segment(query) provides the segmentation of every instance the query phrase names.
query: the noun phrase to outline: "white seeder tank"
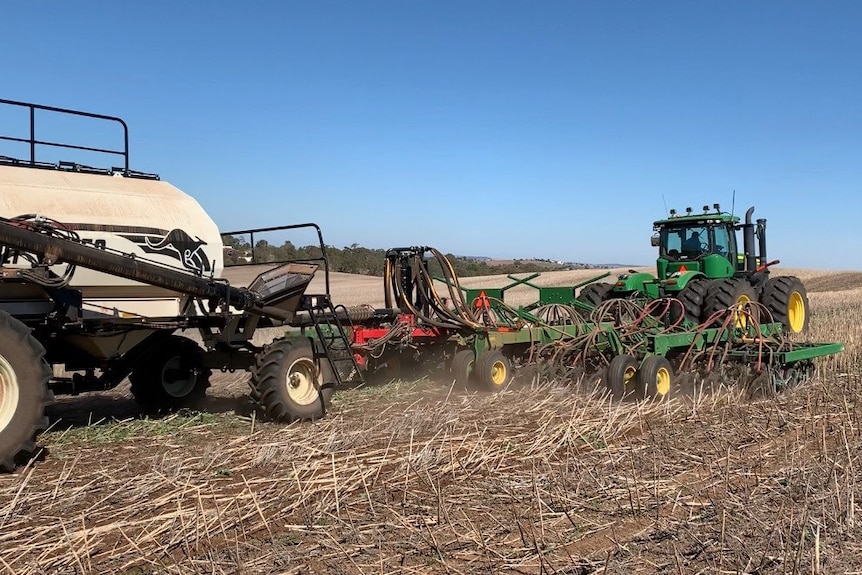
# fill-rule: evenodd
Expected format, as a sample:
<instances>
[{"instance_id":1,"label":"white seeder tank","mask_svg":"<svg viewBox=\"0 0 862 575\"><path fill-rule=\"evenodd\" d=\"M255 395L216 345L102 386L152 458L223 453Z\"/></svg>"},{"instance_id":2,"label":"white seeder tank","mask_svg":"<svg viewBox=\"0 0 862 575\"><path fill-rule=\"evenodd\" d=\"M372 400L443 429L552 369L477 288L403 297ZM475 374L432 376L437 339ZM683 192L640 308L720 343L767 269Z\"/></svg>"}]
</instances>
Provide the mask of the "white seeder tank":
<instances>
[{"instance_id":1,"label":"white seeder tank","mask_svg":"<svg viewBox=\"0 0 862 575\"><path fill-rule=\"evenodd\" d=\"M0 216L7 218L33 214L56 220L77 233L85 244L131 254L200 275L221 277L223 265L223 245L217 226L195 199L167 182L154 179L0 165ZM181 294L87 269L77 268L69 285L81 290L87 315L106 315L166 317L179 315Z\"/></svg>"}]
</instances>

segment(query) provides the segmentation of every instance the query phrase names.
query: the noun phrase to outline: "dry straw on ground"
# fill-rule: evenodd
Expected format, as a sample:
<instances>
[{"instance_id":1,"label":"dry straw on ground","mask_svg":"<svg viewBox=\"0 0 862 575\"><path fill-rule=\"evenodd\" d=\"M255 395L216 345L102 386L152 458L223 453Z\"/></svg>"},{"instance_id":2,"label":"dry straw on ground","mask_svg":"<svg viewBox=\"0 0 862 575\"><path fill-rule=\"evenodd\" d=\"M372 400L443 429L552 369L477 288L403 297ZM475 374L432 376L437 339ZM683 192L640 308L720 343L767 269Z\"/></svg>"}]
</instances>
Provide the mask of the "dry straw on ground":
<instances>
[{"instance_id":1,"label":"dry straw on ground","mask_svg":"<svg viewBox=\"0 0 862 575\"><path fill-rule=\"evenodd\" d=\"M241 417L242 378L227 374L214 387L210 411L155 420L131 419L132 403L121 394L65 399L54 412L62 419L40 441L49 450L45 460L0 479L0 572L29 573L848 573L861 571L860 520L862 379L862 290L847 282L813 294L812 339L847 342L845 354L819 363L816 379L769 400L749 401L735 388L658 403L610 403L559 384L512 389L497 395L472 395L454 391L448 381L423 380L340 392L328 417L313 424L283 426ZM119 420L95 422L107 413Z\"/></svg>"}]
</instances>

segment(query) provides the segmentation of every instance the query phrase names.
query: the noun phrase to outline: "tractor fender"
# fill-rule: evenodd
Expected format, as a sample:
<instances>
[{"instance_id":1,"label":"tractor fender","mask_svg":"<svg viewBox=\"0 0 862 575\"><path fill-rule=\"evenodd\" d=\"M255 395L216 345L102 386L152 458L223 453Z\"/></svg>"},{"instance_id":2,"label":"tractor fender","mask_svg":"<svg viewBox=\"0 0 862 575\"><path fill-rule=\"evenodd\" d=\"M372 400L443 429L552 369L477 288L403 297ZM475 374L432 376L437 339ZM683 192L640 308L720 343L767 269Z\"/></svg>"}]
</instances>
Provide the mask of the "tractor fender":
<instances>
[{"instance_id":1,"label":"tractor fender","mask_svg":"<svg viewBox=\"0 0 862 575\"><path fill-rule=\"evenodd\" d=\"M670 279L676 279L676 285L680 290L684 288L693 278L698 277L706 277L704 273L697 271L687 271L683 272L678 272L672 275Z\"/></svg>"},{"instance_id":2,"label":"tractor fender","mask_svg":"<svg viewBox=\"0 0 862 575\"><path fill-rule=\"evenodd\" d=\"M633 273L621 274L617 279L613 286L612 291L615 293L631 293L635 292L642 293L645 291L645 284L655 283L656 279L651 273L645 272L635 272Z\"/></svg>"},{"instance_id":3,"label":"tractor fender","mask_svg":"<svg viewBox=\"0 0 862 575\"><path fill-rule=\"evenodd\" d=\"M668 291L680 291L685 288L687 284L695 278L700 277L706 277L705 274L699 271L686 271L682 272L675 272L669 276L665 282L665 286Z\"/></svg>"}]
</instances>

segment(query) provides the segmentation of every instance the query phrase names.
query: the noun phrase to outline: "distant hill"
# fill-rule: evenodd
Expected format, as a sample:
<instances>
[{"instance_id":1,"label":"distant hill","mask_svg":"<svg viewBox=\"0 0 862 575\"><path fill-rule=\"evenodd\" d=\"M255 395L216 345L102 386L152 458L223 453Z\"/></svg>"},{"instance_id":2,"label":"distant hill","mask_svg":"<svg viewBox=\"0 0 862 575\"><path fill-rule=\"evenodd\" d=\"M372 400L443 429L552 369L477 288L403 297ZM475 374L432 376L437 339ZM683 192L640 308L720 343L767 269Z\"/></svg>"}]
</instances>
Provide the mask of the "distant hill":
<instances>
[{"instance_id":1,"label":"distant hill","mask_svg":"<svg viewBox=\"0 0 862 575\"><path fill-rule=\"evenodd\" d=\"M469 261L482 262L491 267L506 267L516 265L517 261L523 266L532 267L540 269L555 270L598 269L621 268L632 268L645 267L641 264L600 263L600 264L545 259L541 258L519 259L498 259L482 256L456 256Z\"/></svg>"}]
</instances>

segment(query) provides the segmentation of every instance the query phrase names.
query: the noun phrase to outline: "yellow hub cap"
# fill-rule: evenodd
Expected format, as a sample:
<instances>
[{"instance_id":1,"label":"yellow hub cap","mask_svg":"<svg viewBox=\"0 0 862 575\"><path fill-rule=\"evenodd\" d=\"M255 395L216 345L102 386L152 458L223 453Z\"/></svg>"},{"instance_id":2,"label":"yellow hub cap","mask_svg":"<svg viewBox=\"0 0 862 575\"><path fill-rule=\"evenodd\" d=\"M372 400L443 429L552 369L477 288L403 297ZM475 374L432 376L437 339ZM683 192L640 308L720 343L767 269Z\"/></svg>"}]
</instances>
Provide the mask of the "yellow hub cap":
<instances>
[{"instance_id":1,"label":"yellow hub cap","mask_svg":"<svg viewBox=\"0 0 862 575\"><path fill-rule=\"evenodd\" d=\"M788 307L787 314L790 331L794 333L798 333L802 331L805 325L806 313L805 305L802 296L798 291L794 291L790 296L788 303Z\"/></svg>"},{"instance_id":2,"label":"yellow hub cap","mask_svg":"<svg viewBox=\"0 0 862 575\"><path fill-rule=\"evenodd\" d=\"M656 393L658 397L662 397L666 395L670 392L671 380L671 375L668 369L664 368L660 368L656 373Z\"/></svg>"},{"instance_id":3,"label":"yellow hub cap","mask_svg":"<svg viewBox=\"0 0 862 575\"><path fill-rule=\"evenodd\" d=\"M495 361L492 367L491 372L491 379L494 385L501 385L506 382L507 378L507 367L504 362L500 361Z\"/></svg>"},{"instance_id":4,"label":"yellow hub cap","mask_svg":"<svg viewBox=\"0 0 862 575\"><path fill-rule=\"evenodd\" d=\"M635 383L635 377L638 370L634 367L630 366L624 371L623 378L623 382L627 392L633 390Z\"/></svg>"},{"instance_id":5,"label":"yellow hub cap","mask_svg":"<svg viewBox=\"0 0 862 575\"><path fill-rule=\"evenodd\" d=\"M748 327L750 316L744 312L747 303L748 305L752 300L747 295L743 294L738 297L736 304L736 308L737 312L736 316L736 327L742 329ZM749 308L749 314L752 309Z\"/></svg>"}]
</instances>

